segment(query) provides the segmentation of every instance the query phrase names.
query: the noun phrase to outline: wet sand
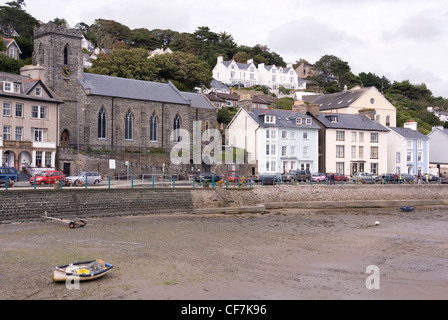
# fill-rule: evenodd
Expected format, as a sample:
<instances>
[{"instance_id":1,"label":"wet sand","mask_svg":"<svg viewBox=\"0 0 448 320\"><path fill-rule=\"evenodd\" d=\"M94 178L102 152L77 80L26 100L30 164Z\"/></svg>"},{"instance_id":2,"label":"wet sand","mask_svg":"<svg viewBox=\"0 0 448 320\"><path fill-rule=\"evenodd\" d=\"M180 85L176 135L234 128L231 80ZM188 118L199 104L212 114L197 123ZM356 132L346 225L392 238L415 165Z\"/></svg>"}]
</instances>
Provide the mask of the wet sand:
<instances>
[{"instance_id":1,"label":"wet sand","mask_svg":"<svg viewBox=\"0 0 448 320\"><path fill-rule=\"evenodd\" d=\"M88 219L86 227L71 229L61 222L49 220L0 225L0 298L4 300L67 300L78 299L119 300L265 300L346 300L407 299L411 300L448 299L448 209L444 207L421 207L410 213L400 212L399 208L356 210L273 210L266 214L218 215L154 215ZM67 289L65 283L52 283L51 276L53 266L99 258L115 265L112 272L97 280L81 282L79 289ZM365 282L371 274L365 270L372 265L377 267L379 272L379 289L368 289Z\"/></svg>"}]
</instances>

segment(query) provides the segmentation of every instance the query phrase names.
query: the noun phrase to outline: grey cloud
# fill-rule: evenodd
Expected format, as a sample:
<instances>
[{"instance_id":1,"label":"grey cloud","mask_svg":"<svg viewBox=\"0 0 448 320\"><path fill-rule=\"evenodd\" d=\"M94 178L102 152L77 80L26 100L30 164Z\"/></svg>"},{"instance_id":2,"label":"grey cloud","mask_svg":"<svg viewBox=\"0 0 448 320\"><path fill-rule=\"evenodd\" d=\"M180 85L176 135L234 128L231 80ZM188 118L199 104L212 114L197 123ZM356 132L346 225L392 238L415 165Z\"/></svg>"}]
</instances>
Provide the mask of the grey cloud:
<instances>
[{"instance_id":1,"label":"grey cloud","mask_svg":"<svg viewBox=\"0 0 448 320\"><path fill-rule=\"evenodd\" d=\"M351 36L330 24L320 22L311 17L299 20L293 20L274 29L270 32L267 38L267 44L274 52L281 52L285 55L293 55L304 58L311 56L318 56L318 58L325 54L336 54L335 52L345 51L346 48L353 45L358 45L362 44L362 40Z\"/></svg>"},{"instance_id":2,"label":"grey cloud","mask_svg":"<svg viewBox=\"0 0 448 320\"><path fill-rule=\"evenodd\" d=\"M398 29L384 32L384 39L388 41L392 41L401 40L405 39L417 42L431 42L438 38L444 33L444 29L442 29L443 23L437 19L432 18L428 17L419 17L415 16L406 19L401 25Z\"/></svg>"}]
</instances>

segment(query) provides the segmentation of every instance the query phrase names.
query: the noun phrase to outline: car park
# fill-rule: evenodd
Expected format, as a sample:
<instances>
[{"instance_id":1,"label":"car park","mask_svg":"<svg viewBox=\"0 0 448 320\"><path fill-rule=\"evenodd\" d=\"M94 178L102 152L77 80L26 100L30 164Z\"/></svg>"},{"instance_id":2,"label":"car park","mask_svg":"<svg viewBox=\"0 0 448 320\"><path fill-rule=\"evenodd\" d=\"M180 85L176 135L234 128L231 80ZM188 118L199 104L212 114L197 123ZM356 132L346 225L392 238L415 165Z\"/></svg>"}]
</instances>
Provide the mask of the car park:
<instances>
[{"instance_id":1,"label":"car park","mask_svg":"<svg viewBox=\"0 0 448 320\"><path fill-rule=\"evenodd\" d=\"M0 185L5 185L6 187L6 182L8 182L8 186L12 186L11 187L18 181L18 174L16 168L12 167L0 167Z\"/></svg>"},{"instance_id":2,"label":"car park","mask_svg":"<svg viewBox=\"0 0 448 320\"><path fill-rule=\"evenodd\" d=\"M98 184L102 182L102 178L100 174L97 172L80 172L76 175L70 176L65 177L64 182L65 185L85 185L87 179L87 184L94 184L94 185Z\"/></svg>"},{"instance_id":3,"label":"car park","mask_svg":"<svg viewBox=\"0 0 448 320\"><path fill-rule=\"evenodd\" d=\"M57 182L59 183L64 181L65 179L64 173L60 171L50 170L49 170L41 172L30 178L29 183L32 185L37 184L35 185L53 184Z\"/></svg>"},{"instance_id":4,"label":"car park","mask_svg":"<svg viewBox=\"0 0 448 320\"><path fill-rule=\"evenodd\" d=\"M312 174L312 178L313 182L325 182L327 180L327 176L326 173L320 172L316 172Z\"/></svg>"}]
</instances>

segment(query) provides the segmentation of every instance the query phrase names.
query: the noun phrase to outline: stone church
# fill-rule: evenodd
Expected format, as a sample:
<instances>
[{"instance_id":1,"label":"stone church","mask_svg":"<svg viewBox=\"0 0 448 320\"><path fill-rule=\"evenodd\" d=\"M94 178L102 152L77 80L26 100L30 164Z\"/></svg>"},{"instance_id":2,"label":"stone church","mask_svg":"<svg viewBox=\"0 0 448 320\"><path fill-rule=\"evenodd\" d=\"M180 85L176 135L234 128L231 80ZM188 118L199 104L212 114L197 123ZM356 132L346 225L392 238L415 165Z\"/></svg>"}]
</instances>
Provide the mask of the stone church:
<instances>
[{"instance_id":1,"label":"stone church","mask_svg":"<svg viewBox=\"0 0 448 320\"><path fill-rule=\"evenodd\" d=\"M172 147L179 141L171 136L172 131L179 128L188 130L192 136L193 121L201 121L201 129L217 128L217 110L209 100L201 94L181 92L171 83L161 83L129 79L86 73L83 68L82 35L80 30L70 29L65 26L57 26L51 22L34 29L33 67L26 67L29 75L36 78L41 78L46 85L54 91L63 102L59 107L58 123L59 135L58 167L68 175L83 170L101 171L103 175L112 174L107 166L108 158L119 158L127 163L131 162L135 166L134 170L142 172L149 171L153 173L161 171L161 160L157 165L151 154L156 150L162 150L168 155ZM84 155L93 150L104 160L81 159L80 152ZM163 159L163 166L170 167L169 160ZM183 171L194 171L189 164ZM200 170L208 169L201 166Z\"/></svg>"}]
</instances>

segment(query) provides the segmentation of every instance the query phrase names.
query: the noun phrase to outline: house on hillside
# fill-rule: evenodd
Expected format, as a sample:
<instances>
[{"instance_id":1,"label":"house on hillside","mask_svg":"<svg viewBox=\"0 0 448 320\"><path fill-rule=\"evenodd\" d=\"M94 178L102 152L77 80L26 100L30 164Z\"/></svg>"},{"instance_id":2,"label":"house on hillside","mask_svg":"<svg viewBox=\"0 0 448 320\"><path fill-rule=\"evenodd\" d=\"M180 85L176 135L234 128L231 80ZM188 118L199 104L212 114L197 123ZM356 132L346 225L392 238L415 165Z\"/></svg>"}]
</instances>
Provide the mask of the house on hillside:
<instances>
[{"instance_id":1,"label":"house on hillside","mask_svg":"<svg viewBox=\"0 0 448 320\"><path fill-rule=\"evenodd\" d=\"M231 146L247 150L249 159L252 163L252 174L279 174L297 169L307 169L311 172L318 171L318 132L319 128L311 117L296 110L261 109L252 107L252 99L248 96L242 96L239 103L241 107L228 126L229 137L226 143Z\"/></svg>"},{"instance_id":2,"label":"house on hillside","mask_svg":"<svg viewBox=\"0 0 448 320\"><path fill-rule=\"evenodd\" d=\"M258 65L259 79L258 84L269 88L274 91L278 91L280 87L292 90L305 90L306 88L305 82L302 80L299 87L299 78L296 73L292 66L292 64L288 64L286 68L282 67L278 67L274 65L265 66L264 62Z\"/></svg>"},{"instance_id":3,"label":"house on hillside","mask_svg":"<svg viewBox=\"0 0 448 320\"><path fill-rule=\"evenodd\" d=\"M337 113L327 113L319 112L317 104L313 110L312 105L307 105L306 108L311 108L307 114L312 116L321 129L319 135L319 171L339 173L349 176L357 172L369 172L373 174L377 174L387 172L388 148L387 134L389 129L365 115Z\"/></svg>"},{"instance_id":4,"label":"house on hillside","mask_svg":"<svg viewBox=\"0 0 448 320\"><path fill-rule=\"evenodd\" d=\"M227 85L231 86L248 87L252 87L258 84L259 72L252 59L248 60L247 63L240 63L233 61L235 60L224 61L222 56L218 56L216 64L212 71L213 78Z\"/></svg>"},{"instance_id":5,"label":"house on hillside","mask_svg":"<svg viewBox=\"0 0 448 320\"><path fill-rule=\"evenodd\" d=\"M20 54L22 53L15 39L11 38L2 38L3 40L3 42L6 48L7 49L1 53L13 59L17 60L20 58Z\"/></svg>"},{"instance_id":6,"label":"house on hillside","mask_svg":"<svg viewBox=\"0 0 448 320\"><path fill-rule=\"evenodd\" d=\"M0 120L2 135L0 139L0 152L3 166L15 167L19 172L24 166L32 173L36 173L34 169L54 168L56 163L56 151L59 138L58 121L59 107L63 102L42 80L28 76L0 72L0 97L2 109Z\"/></svg>"},{"instance_id":7,"label":"house on hillside","mask_svg":"<svg viewBox=\"0 0 448 320\"><path fill-rule=\"evenodd\" d=\"M417 122L413 121L409 121L405 123L403 128L395 127L389 127L390 130L388 134L388 165L389 173L403 174L404 173L414 175L429 173L429 138L417 130Z\"/></svg>"},{"instance_id":8,"label":"house on hillside","mask_svg":"<svg viewBox=\"0 0 448 320\"><path fill-rule=\"evenodd\" d=\"M361 88L357 87L352 89L337 93L313 96L306 96L309 102L319 105L321 113L352 114L359 114L359 112L369 110L374 113L374 119L384 126L389 127L396 127L396 108L374 87Z\"/></svg>"},{"instance_id":9,"label":"house on hillside","mask_svg":"<svg viewBox=\"0 0 448 320\"><path fill-rule=\"evenodd\" d=\"M432 127L432 131L426 136L429 138L429 164L431 173L439 175L448 176L448 129L441 126Z\"/></svg>"}]
</instances>

